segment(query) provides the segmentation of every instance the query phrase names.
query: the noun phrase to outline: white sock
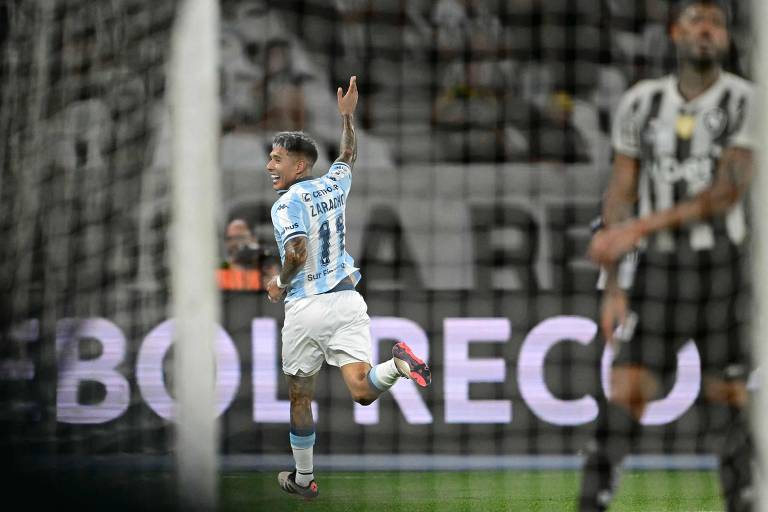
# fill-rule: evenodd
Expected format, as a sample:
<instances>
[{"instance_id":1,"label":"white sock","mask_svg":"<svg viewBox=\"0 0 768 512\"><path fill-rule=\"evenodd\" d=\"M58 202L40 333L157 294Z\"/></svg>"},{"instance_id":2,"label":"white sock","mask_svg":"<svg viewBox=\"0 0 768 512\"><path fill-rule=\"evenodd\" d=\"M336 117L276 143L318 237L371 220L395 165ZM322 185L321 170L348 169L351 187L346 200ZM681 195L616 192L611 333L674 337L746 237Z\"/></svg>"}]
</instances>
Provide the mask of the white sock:
<instances>
[{"instance_id":1,"label":"white sock","mask_svg":"<svg viewBox=\"0 0 768 512\"><path fill-rule=\"evenodd\" d=\"M313 468L313 447L305 448L298 448L292 447L293 454L296 464L296 471L295 480L298 485L305 487L314 479Z\"/></svg>"},{"instance_id":2,"label":"white sock","mask_svg":"<svg viewBox=\"0 0 768 512\"><path fill-rule=\"evenodd\" d=\"M298 485L306 487L314 479L313 468L313 448L315 437L314 433L310 436L296 436L291 433L291 446L295 462L296 471L295 480Z\"/></svg>"},{"instance_id":3,"label":"white sock","mask_svg":"<svg viewBox=\"0 0 768 512\"><path fill-rule=\"evenodd\" d=\"M373 384L375 388L382 392L386 391L396 383L398 379L402 377L395 364L394 359L390 359L375 366L369 371L369 381Z\"/></svg>"}]
</instances>

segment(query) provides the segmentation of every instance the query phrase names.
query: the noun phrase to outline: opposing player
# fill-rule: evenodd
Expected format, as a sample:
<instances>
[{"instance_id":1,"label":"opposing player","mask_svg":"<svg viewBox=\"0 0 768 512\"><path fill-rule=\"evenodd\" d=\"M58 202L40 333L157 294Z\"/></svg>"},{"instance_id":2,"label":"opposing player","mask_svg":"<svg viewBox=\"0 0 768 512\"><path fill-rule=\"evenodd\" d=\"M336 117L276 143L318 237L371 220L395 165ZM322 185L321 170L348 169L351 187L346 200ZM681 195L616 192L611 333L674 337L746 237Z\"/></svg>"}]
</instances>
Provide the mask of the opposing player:
<instances>
[{"instance_id":1,"label":"opposing player","mask_svg":"<svg viewBox=\"0 0 768 512\"><path fill-rule=\"evenodd\" d=\"M608 271L601 312L601 328L605 339L613 343L616 354L611 376L611 393L598 418L595 442L588 449L579 504L582 511L607 510L618 476L617 469L639 431L639 422L649 401L656 398L664 379L674 374L678 349L691 338L695 340L701 359L703 378L702 397L707 413L698 433L699 448L711 449L711 437L719 438L721 481L728 511L750 510L752 501L749 426L745 416L748 363L747 342L742 333L748 312L744 270L744 250L747 233L742 197L750 182L755 138L750 112L754 109L752 85L722 69L721 64L729 47L728 6L716 0L681 1L670 31L678 55L677 73L660 79L642 81L627 92L620 103L614 123L612 138L615 154L612 179L604 198L602 217L606 226L595 234L590 247L590 257ZM629 293L620 286L618 272L622 259L638 248L639 254L634 282ZM629 342L614 341L616 326L623 326ZM633 337L628 320L636 316L637 322Z\"/></svg>"},{"instance_id":2,"label":"opposing player","mask_svg":"<svg viewBox=\"0 0 768 512\"><path fill-rule=\"evenodd\" d=\"M302 132L283 132L275 135L266 170L279 197L270 211L283 266L279 274L267 284L268 297L274 302L285 299L285 320L282 332L282 365L288 381L290 405L290 441L296 465L295 471L279 473L278 482L284 491L306 498L318 496L318 487L313 474L314 422L310 405L314 394L315 378L324 361L339 368L354 401L363 405L371 404L402 377L411 379L424 388L431 383L431 373L426 364L414 354L404 342L397 343L392 350L392 359L371 367L371 341L366 302L354 288L361 276L352 258L345 250L345 208L352 181L352 170L357 157L357 143L352 119L358 100L357 79L352 76L346 94L338 88L337 99L343 125L339 157L323 177L313 178L310 171L318 156L316 143Z\"/></svg>"}]
</instances>

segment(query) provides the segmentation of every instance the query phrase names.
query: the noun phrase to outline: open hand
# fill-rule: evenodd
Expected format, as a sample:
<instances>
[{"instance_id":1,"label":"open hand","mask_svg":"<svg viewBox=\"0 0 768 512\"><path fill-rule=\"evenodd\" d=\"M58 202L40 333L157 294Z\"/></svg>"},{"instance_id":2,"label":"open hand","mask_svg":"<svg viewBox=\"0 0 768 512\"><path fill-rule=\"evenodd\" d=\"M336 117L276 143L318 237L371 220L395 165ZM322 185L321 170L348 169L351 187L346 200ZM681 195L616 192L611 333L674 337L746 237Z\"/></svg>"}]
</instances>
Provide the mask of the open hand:
<instances>
[{"instance_id":1,"label":"open hand","mask_svg":"<svg viewBox=\"0 0 768 512\"><path fill-rule=\"evenodd\" d=\"M337 95L338 107L341 115L352 115L355 111L358 100L358 92L356 80L356 76L352 76L346 94L343 94L343 90L340 86L337 90Z\"/></svg>"}]
</instances>

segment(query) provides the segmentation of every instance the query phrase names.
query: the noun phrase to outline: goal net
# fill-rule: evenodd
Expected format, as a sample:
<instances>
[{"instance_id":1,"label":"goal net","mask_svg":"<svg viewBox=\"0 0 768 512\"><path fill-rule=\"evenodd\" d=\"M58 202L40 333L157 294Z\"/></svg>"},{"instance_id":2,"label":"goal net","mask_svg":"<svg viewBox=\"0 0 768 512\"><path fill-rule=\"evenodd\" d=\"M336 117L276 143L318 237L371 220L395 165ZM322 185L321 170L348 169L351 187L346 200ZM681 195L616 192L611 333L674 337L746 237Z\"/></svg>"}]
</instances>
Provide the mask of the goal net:
<instances>
[{"instance_id":1,"label":"goal net","mask_svg":"<svg viewBox=\"0 0 768 512\"><path fill-rule=\"evenodd\" d=\"M314 175L322 175L338 155L340 128L334 92L356 74L361 94L355 120L360 147L346 213L346 246L364 276L358 288L368 302L375 363L387 358L394 340L403 340L430 362L435 382L425 391L404 380L369 408L353 404L339 372L327 367L317 377L315 471L498 470L579 470L609 388L610 355L599 332L598 269L586 255L611 172L611 133L620 96L638 80L661 77L675 69L674 49L667 33L674 2L382 0L220 0L218 70L220 84L218 174L222 202L212 214L220 236L213 249L221 260L209 273L219 283L221 315L214 340L218 462L221 472L288 470L293 464L288 440L289 402L280 364L283 305L268 303L263 284L275 271L277 250L269 211L276 198L264 169L275 131L304 129L321 147ZM0 443L5 471L23 468L31 483L71 477L57 489L71 498L79 481L127 471L150 475L143 488L159 505L173 503L176 391L173 296L179 289L172 273L185 254L172 260L173 157L171 47L182 1L118 0L0 1L0 286ZM627 469L714 471L718 465L705 434L711 433L702 399L702 355L693 340L674 354L672 369L653 399L626 465ZM727 71L749 79L754 61L749 2L733 2ZM200 171L194 164L185 172L193 181ZM193 281L207 278L196 273L181 277ZM701 318L701 336L712 335Z\"/></svg>"},{"instance_id":2,"label":"goal net","mask_svg":"<svg viewBox=\"0 0 768 512\"><path fill-rule=\"evenodd\" d=\"M0 191L1 274L0 417L3 472L40 487L51 486L50 498L60 495L89 499L72 478L98 476L81 455L167 454L173 445L172 426L142 399L148 388L137 384L140 342L169 316L168 226L170 209L168 151L160 144L166 101L166 71L176 2L63 0L59 1L5 1L0 4L2 129ZM45 500L46 493L32 493L26 499ZM14 478L4 481L13 490Z\"/></svg>"}]
</instances>

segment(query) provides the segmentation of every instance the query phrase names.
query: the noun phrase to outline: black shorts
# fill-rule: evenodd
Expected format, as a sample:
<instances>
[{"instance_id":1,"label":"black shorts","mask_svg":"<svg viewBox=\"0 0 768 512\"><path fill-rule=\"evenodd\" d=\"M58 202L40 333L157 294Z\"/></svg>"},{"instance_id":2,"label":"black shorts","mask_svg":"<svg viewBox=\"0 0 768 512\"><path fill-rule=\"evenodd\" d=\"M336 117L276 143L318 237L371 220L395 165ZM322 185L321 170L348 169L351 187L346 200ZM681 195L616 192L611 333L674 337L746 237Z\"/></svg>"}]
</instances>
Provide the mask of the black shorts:
<instances>
[{"instance_id":1,"label":"black shorts","mask_svg":"<svg viewBox=\"0 0 768 512\"><path fill-rule=\"evenodd\" d=\"M674 253L647 250L641 253L630 297L630 309L637 314L637 324L630 341L620 343L614 365L638 364L647 367L663 378L673 376L677 366L677 351L691 339L695 342L701 358L702 374L727 378L745 378L750 368L748 322L750 314L750 289L748 277L750 272L743 248L734 245L724 237L718 237L718 243L710 250L694 251L688 244L678 243Z\"/></svg>"}]
</instances>

